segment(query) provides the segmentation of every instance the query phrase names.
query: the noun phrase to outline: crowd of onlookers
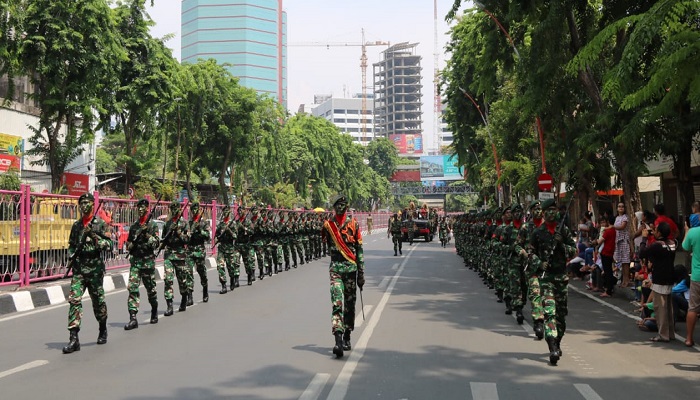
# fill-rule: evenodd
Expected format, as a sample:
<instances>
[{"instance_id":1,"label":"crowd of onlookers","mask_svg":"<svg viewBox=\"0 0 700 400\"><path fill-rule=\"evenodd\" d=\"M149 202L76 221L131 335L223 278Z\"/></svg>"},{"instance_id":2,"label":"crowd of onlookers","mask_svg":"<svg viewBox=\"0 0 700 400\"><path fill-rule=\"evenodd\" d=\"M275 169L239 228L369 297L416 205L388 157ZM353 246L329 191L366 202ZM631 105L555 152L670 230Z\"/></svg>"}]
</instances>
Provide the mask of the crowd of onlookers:
<instances>
[{"instance_id":1,"label":"crowd of onlookers","mask_svg":"<svg viewBox=\"0 0 700 400\"><path fill-rule=\"evenodd\" d=\"M650 339L654 342L667 342L675 339L675 323L686 323L686 346L694 346L693 332L700 308L700 202L693 203L693 212L684 222L684 232L680 231L677 224L667 216L664 204L655 204L653 211L635 212L637 226L631 229L632 220L628 217L624 203L619 202L615 214L604 212L598 217L598 223L594 223L592 214L589 210L582 216L576 229L577 235L578 256L568 263L568 272L571 278L585 280L587 289L599 293L600 298L609 298L617 291L631 291L640 316L638 323L639 329L658 333ZM675 262L677 249L681 247L692 255L690 268Z\"/></svg>"}]
</instances>

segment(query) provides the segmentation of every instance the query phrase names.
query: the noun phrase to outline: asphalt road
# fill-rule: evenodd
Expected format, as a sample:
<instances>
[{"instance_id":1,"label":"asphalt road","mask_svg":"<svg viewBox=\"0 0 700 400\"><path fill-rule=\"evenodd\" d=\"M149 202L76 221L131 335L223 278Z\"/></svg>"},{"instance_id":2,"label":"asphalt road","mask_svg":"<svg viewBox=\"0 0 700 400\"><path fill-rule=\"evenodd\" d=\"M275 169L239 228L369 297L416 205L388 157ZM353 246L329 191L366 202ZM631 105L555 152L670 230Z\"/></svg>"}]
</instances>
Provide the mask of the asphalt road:
<instances>
[{"instance_id":1,"label":"asphalt road","mask_svg":"<svg viewBox=\"0 0 700 400\"><path fill-rule=\"evenodd\" d=\"M582 290L570 290L567 334L562 342L564 355L557 366L549 366L546 342L535 340L529 321L520 327L472 271L464 267L452 247L441 248L438 242L404 245L403 257L394 257L390 242L383 234L365 236L366 284L363 294L366 320L358 313L353 349L340 360L333 358L327 257L220 296L215 270L209 270L210 303L201 303L201 293L195 292L196 305L171 317L161 317L157 325L148 324L150 306L143 297L138 329L127 332L122 327L128 320L125 290L108 294L109 343L96 346L97 327L88 298L80 336L82 350L68 356L60 353L67 340L67 303L0 318L0 388L3 399L113 399L136 400L193 399L567 399L691 399L700 394L700 352L679 342L656 345L648 341L651 334L638 331L628 313L633 307L599 301Z\"/></svg>"}]
</instances>

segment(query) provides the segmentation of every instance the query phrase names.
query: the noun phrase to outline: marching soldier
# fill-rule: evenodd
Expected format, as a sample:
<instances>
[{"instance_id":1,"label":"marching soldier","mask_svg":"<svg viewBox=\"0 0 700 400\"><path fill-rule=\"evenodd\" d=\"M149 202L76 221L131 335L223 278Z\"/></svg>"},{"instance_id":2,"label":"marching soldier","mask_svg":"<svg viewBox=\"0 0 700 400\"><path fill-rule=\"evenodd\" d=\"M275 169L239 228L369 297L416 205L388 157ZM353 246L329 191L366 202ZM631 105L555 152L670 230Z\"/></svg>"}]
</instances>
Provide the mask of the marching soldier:
<instances>
[{"instance_id":1,"label":"marching soldier","mask_svg":"<svg viewBox=\"0 0 700 400\"><path fill-rule=\"evenodd\" d=\"M99 324L99 332L96 344L105 344L107 340L107 308L104 294L103 281L105 270L105 264L101 257L101 252L111 248L112 243L108 236L107 224L94 213L94 196L88 192L79 197L78 203L81 216L72 226L69 238L69 247L68 251L71 257L75 257L72 263L73 274L71 282L69 298L68 329L70 333L69 343L62 350L65 355L81 350L78 333L80 329L82 317L82 298L86 288L91 298L94 315Z\"/></svg>"},{"instance_id":2,"label":"marching soldier","mask_svg":"<svg viewBox=\"0 0 700 400\"><path fill-rule=\"evenodd\" d=\"M264 218L260 213L256 205L252 205L251 210L252 216L250 228L252 229L252 234L251 243L257 262L259 275L258 279L263 280L267 268L265 254L265 231L266 231Z\"/></svg>"},{"instance_id":3,"label":"marching soldier","mask_svg":"<svg viewBox=\"0 0 700 400\"><path fill-rule=\"evenodd\" d=\"M188 305L193 305L193 300L192 296L194 285L193 271L196 270L199 276L203 292L203 302L208 302L208 280L205 261L206 250L204 245L211 240L211 233L209 224L201 220L203 212L199 202L195 201L189 206L192 213L189 223L189 238L187 248L187 261L191 279L188 283L190 294L188 298Z\"/></svg>"},{"instance_id":4,"label":"marching soldier","mask_svg":"<svg viewBox=\"0 0 700 400\"><path fill-rule=\"evenodd\" d=\"M222 287L219 293L223 294L227 293L227 271L230 278L230 290L233 291L238 285L238 280L240 272L240 255L235 244L238 232L238 224L235 218L231 218L231 207L227 205L222 208L222 218L217 226L215 239L218 246L217 260L217 271L219 276L219 280Z\"/></svg>"},{"instance_id":5,"label":"marching soldier","mask_svg":"<svg viewBox=\"0 0 700 400\"><path fill-rule=\"evenodd\" d=\"M296 257L291 250L292 228L292 222L290 217L287 211L280 211L279 234L279 240L282 251L284 261L285 265L284 270L287 271L290 269L290 251L291 253L291 257L294 259L294 265L296 268Z\"/></svg>"},{"instance_id":6,"label":"marching soldier","mask_svg":"<svg viewBox=\"0 0 700 400\"><path fill-rule=\"evenodd\" d=\"M447 242L448 230L448 226L444 216L440 219L439 226L439 239L443 248L446 247Z\"/></svg>"},{"instance_id":7,"label":"marching soldier","mask_svg":"<svg viewBox=\"0 0 700 400\"><path fill-rule=\"evenodd\" d=\"M518 234L518 252L520 257L527 260L523 269L527 283L527 296L531 304L531 314L533 322L533 329L538 340L544 339L544 313L538 272L531 267L531 261L532 249L530 242L533 231L543 223L541 201L534 201L529 207L531 218L521 229Z\"/></svg>"},{"instance_id":8,"label":"marching soldier","mask_svg":"<svg viewBox=\"0 0 700 400\"><path fill-rule=\"evenodd\" d=\"M252 246L253 234L253 229L251 220L248 216L252 216L252 210L255 206L249 210L239 211L240 216L239 220L237 240L235 245L241 255L247 276L247 283L250 287L255 279L255 254Z\"/></svg>"},{"instance_id":9,"label":"marching soldier","mask_svg":"<svg viewBox=\"0 0 700 400\"><path fill-rule=\"evenodd\" d=\"M542 206L544 213L544 223L534 230L530 242L533 250L532 265L539 275L541 293L544 300L545 336L550 352L550 363L556 365L562 354L560 345L566 329L566 323L568 292L568 276L566 272L566 262L568 258L573 257L576 253L575 243L567 226L557 221L557 209L555 199L543 201Z\"/></svg>"},{"instance_id":10,"label":"marching soldier","mask_svg":"<svg viewBox=\"0 0 700 400\"><path fill-rule=\"evenodd\" d=\"M356 292L358 286L361 291L365 283L364 272L364 263L361 232L357 220L346 215L348 202L344 196L338 195L332 202L335 214L333 219L324 222L323 239L328 243L331 259L329 270L330 274L332 311L332 332L335 337L335 345L332 352L339 358L343 356L343 350L351 350L350 335L354 328Z\"/></svg>"},{"instance_id":11,"label":"marching soldier","mask_svg":"<svg viewBox=\"0 0 700 400\"><path fill-rule=\"evenodd\" d=\"M124 327L125 331L138 328L137 316L140 300L140 283L143 281L151 308L151 316L150 323L154 324L158 322L158 304L155 269L155 255L160 243L158 235L158 229L149 212L149 201L145 199L140 199L137 204L138 220L130 226L127 242L130 265L128 288L128 310L130 318L128 323Z\"/></svg>"},{"instance_id":12,"label":"marching soldier","mask_svg":"<svg viewBox=\"0 0 700 400\"><path fill-rule=\"evenodd\" d=\"M395 212L389 222L387 236L388 238L390 233L392 237L393 246L394 250L394 256L397 256L398 254L402 254L402 236L401 229L402 223L397 214Z\"/></svg>"},{"instance_id":13,"label":"marching soldier","mask_svg":"<svg viewBox=\"0 0 700 400\"><path fill-rule=\"evenodd\" d=\"M169 316L173 315L173 287L174 279L177 278L179 291L182 297L181 303L179 307L180 312L186 311L188 300L191 294L188 284L191 280L189 267L187 265L187 258L186 247L188 239L188 227L186 222L182 218L183 209L179 202L176 200L169 205L170 213L170 218L166 221L163 231L163 240L161 244L161 248L165 248L164 263L165 278L164 279L164 291L167 308L164 315Z\"/></svg>"}]
</instances>

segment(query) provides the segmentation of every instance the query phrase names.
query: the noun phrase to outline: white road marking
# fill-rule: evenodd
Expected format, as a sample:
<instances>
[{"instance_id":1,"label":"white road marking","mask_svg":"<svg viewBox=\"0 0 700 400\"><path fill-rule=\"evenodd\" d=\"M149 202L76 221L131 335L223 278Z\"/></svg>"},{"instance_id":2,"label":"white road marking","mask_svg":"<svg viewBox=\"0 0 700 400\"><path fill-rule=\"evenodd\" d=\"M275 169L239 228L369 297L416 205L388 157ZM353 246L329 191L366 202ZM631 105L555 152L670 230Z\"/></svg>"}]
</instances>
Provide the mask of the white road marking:
<instances>
[{"instance_id":1,"label":"white road marking","mask_svg":"<svg viewBox=\"0 0 700 400\"><path fill-rule=\"evenodd\" d=\"M399 263L395 263L395 265L394 263L391 269L394 271L396 271L398 269L399 265Z\"/></svg>"},{"instance_id":2,"label":"white road marking","mask_svg":"<svg viewBox=\"0 0 700 400\"><path fill-rule=\"evenodd\" d=\"M329 378L330 378L330 374L326 373L317 373L309 384L306 389L299 398L299 400L316 400L319 396Z\"/></svg>"},{"instance_id":3,"label":"white road marking","mask_svg":"<svg viewBox=\"0 0 700 400\"><path fill-rule=\"evenodd\" d=\"M380 289L384 289L387 285L388 281L392 278L388 276L386 278L385 276L379 284L378 287Z\"/></svg>"},{"instance_id":4,"label":"white road marking","mask_svg":"<svg viewBox=\"0 0 700 400\"><path fill-rule=\"evenodd\" d=\"M586 400L602 400L602 399L589 385L585 384L574 384L574 386L579 392Z\"/></svg>"},{"instance_id":5,"label":"white road marking","mask_svg":"<svg viewBox=\"0 0 700 400\"><path fill-rule=\"evenodd\" d=\"M45 365L50 362L46 360L35 360L12 369L0 372L0 379L4 378L10 375L27 370L37 367Z\"/></svg>"},{"instance_id":6,"label":"white road marking","mask_svg":"<svg viewBox=\"0 0 700 400\"><path fill-rule=\"evenodd\" d=\"M499 400L496 383L472 382L471 381L470 386L473 400Z\"/></svg>"},{"instance_id":7,"label":"white road marking","mask_svg":"<svg viewBox=\"0 0 700 400\"><path fill-rule=\"evenodd\" d=\"M398 280L411 254L417 247L413 247L409 252L407 256L403 261L398 271L394 276L371 317L358 342L351 352L341 371L335 381L327 399L332 400L343 400L347 393L350 380L359 362L362 358L367 347L368 342L376 326Z\"/></svg>"}]
</instances>

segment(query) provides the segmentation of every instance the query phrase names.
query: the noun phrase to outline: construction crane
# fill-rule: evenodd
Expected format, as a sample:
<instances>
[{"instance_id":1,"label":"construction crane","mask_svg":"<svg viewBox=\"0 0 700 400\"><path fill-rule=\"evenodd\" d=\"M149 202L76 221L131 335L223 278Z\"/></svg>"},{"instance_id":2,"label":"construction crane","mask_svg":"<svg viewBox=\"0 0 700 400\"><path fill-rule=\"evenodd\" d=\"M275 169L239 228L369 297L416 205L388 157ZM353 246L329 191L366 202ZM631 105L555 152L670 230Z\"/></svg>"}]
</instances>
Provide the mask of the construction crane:
<instances>
[{"instance_id":1,"label":"construction crane","mask_svg":"<svg viewBox=\"0 0 700 400\"><path fill-rule=\"evenodd\" d=\"M336 47L361 47L360 65L362 74L362 110L361 123L362 137L363 145L366 140L367 126L367 86L366 77L367 61L366 48L369 46L390 46L390 42L380 41L375 41L369 42L365 40L365 36L364 29L362 29L362 41L358 43L334 42L307 42L291 43L287 45L290 46L327 47L325 48Z\"/></svg>"}]
</instances>

